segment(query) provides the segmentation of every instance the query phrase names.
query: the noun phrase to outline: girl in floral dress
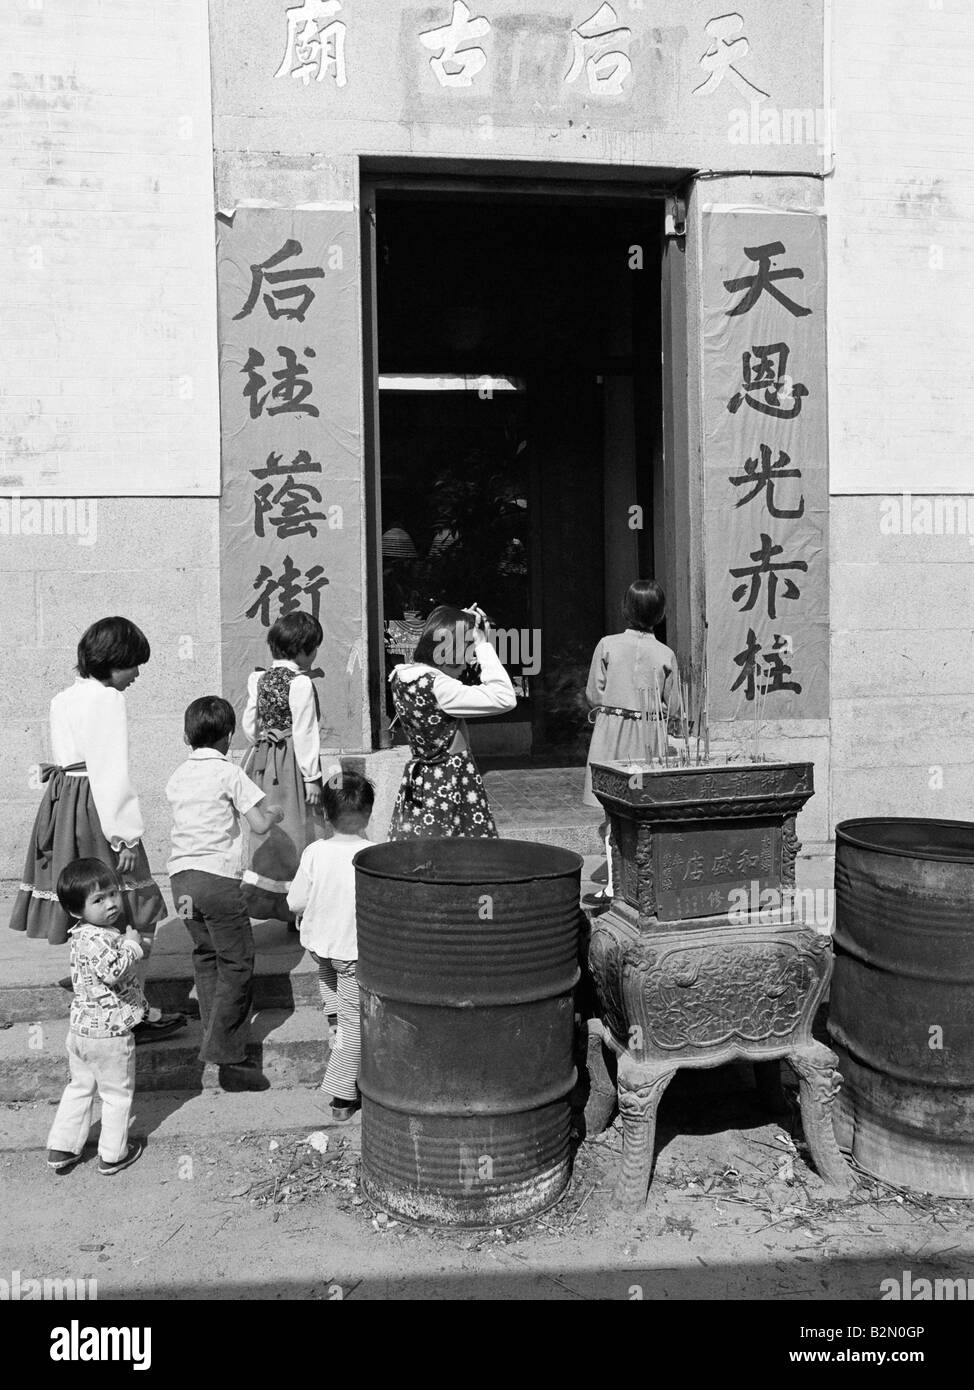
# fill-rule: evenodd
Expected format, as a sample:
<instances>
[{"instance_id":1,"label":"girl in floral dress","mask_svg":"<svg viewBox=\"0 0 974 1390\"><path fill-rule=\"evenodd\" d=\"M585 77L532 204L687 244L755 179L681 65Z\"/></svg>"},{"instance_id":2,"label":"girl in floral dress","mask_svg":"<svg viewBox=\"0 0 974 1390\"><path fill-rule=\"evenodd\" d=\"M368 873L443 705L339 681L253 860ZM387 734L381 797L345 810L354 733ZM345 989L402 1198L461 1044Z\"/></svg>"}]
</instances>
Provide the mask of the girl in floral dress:
<instances>
[{"instance_id":1,"label":"girl in floral dress","mask_svg":"<svg viewBox=\"0 0 974 1390\"><path fill-rule=\"evenodd\" d=\"M406 767L392 814L389 840L455 836L498 838L480 772L470 752L465 719L510 711L516 707L516 696L510 680L488 638L486 619L479 609L463 610L441 605L429 615L411 663L395 667L390 679L397 718L409 741L412 757ZM481 672L480 685L463 685L458 678L465 667L464 652L470 645Z\"/></svg>"},{"instance_id":2,"label":"girl in floral dress","mask_svg":"<svg viewBox=\"0 0 974 1390\"><path fill-rule=\"evenodd\" d=\"M322 811L322 784L318 700L309 673L323 638L322 627L312 615L297 611L281 618L270 627L267 640L273 660L270 670L252 672L248 682L248 697L242 723L245 736L253 746L242 764L244 772L266 793L268 801L284 807L284 820L263 834L250 833L248 863L241 882L248 914L255 919L273 919L293 923L293 914L285 901L304 849L314 840L327 837Z\"/></svg>"}]
</instances>

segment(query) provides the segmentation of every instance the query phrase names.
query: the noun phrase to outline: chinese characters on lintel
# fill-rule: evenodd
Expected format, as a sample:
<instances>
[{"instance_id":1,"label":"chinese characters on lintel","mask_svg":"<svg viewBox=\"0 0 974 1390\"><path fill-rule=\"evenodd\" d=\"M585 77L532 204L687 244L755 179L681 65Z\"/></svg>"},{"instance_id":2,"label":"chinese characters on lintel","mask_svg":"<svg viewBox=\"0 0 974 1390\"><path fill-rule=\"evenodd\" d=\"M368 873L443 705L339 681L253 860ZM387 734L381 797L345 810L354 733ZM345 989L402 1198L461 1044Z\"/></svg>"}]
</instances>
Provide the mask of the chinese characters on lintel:
<instances>
[{"instance_id":1,"label":"chinese characters on lintel","mask_svg":"<svg viewBox=\"0 0 974 1390\"><path fill-rule=\"evenodd\" d=\"M634 69L630 51L633 30L620 22L616 8L605 0L574 28L570 10L564 15L566 49L560 76L562 87L573 87L583 75L590 96L620 98ZM274 77L298 79L305 88L330 78L339 90L347 85L346 46L349 25L339 16L343 11L341 0L306 0L287 8L284 53ZM431 53L427 65L440 87L449 90L472 88L491 60L492 23L487 14L475 14L464 0L453 0L442 8L444 22L417 32L416 43ZM708 44L697 63L707 77L691 90L694 96L710 96L727 81L750 100L766 99L769 95L741 70L751 51L742 16L736 12L713 17L704 26ZM520 69L520 46L511 61Z\"/></svg>"}]
</instances>

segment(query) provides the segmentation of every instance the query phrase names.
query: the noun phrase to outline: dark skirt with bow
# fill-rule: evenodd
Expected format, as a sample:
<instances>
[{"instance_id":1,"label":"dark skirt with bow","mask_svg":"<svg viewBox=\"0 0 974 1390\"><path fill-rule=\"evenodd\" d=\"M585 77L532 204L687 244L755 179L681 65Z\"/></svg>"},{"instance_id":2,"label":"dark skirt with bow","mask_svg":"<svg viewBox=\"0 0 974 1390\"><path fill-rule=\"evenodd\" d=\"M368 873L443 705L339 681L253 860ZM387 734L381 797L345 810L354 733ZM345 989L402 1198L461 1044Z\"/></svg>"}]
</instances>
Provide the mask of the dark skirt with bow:
<instances>
[{"instance_id":1,"label":"dark skirt with bow","mask_svg":"<svg viewBox=\"0 0 974 1390\"><path fill-rule=\"evenodd\" d=\"M262 734L243 762L243 770L265 793L262 809L276 805L284 807L285 818L262 836L247 828L248 846L242 889L248 913L252 919L290 921L293 915L287 905L286 896L297 870L302 852L313 840L327 837L328 833L321 813L306 804L305 784L297 761L290 732L272 730Z\"/></svg>"},{"instance_id":2,"label":"dark skirt with bow","mask_svg":"<svg viewBox=\"0 0 974 1390\"><path fill-rule=\"evenodd\" d=\"M46 788L31 834L24 869L9 926L33 938L46 938L50 945L64 945L72 921L57 901L56 888L59 875L66 865L77 858L96 858L115 869L118 860L102 830L87 776L66 776L65 769L44 764L40 772ZM141 842L136 847L136 869L130 874L122 875L122 899L126 922L147 933L169 915L161 892L150 873L147 857Z\"/></svg>"}]
</instances>

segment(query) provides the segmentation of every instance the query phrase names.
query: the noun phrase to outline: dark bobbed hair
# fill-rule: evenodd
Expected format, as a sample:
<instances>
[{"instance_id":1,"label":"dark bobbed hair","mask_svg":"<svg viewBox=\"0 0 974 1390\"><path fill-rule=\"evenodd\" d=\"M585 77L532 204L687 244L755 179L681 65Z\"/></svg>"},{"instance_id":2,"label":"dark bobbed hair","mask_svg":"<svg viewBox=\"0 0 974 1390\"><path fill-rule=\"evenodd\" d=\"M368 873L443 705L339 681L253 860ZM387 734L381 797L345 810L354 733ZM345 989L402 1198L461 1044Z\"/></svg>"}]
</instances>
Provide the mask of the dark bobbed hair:
<instances>
[{"instance_id":1,"label":"dark bobbed hair","mask_svg":"<svg viewBox=\"0 0 974 1390\"><path fill-rule=\"evenodd\" d=\"M372 811L375 795L373 783L356 772L343 768L324 781L322 795L323 811L330 822L336 822L348 816L370 816Z\"/></svg>"},{"instance_id":2,"label":"dark bobbed hair","mask_svg":"<svg viewBox=\"0 0 974 1390\"><path fill-rule=\"evenodd\" d=\"M193 749L212 747L225 737L233 735L236 727L236 716L232 705L220 696L204 696L196 699L187 707L184 717L184 729L188 742Z\"/></svg>"},{"instance_id":3,"label":"dark bobbed hair","mask_svg":"<svg viewBox=\"0 0 974 1390\"><path fill-rule=\"evenodd\" d=\"M319 622L310 614L300 611L285 615L277 620L268 631L267 640L272 656L277 659L295 659L299 654L310 651L320 646L323 640L323 630Z\"/></svg>"},{"instance_id":4,"label":"dark bobbed hair","mask_svg":"<svg viewBox=\"0 0 974 1390\"><path fill-rule=\"evenodd\" d=\"M459 632L465 636L475 626L475 620L472 614L454 606L446 605L439 605L429 614L414 652L414 662L435 666L443 665L442 660L438 660L440 645L445 637L454 636ZM450 664L462 664L462 652L456 653L458 661Z\"/></svg>"},{"instance_id":5,"label":"dark bobbed hair","mask_svg":"<svg viewBox=\"0 0 974 1390\"><path fill-rule=\"evenodd\" d=\"M627 627L650 633L662 620L665 610L665 595L661 586L654 580L639 580L630 585L622 604L622 613Z\"/></svg>"},{"instance_id":6,"label":"dark bobbed hair","mask_svg":"<svg viewBox=\"0 0 974 1390\"><path fill-rule=\"evenodd\" d=\"M73 917L80 918L89 895L95 890L121 887L120 881L114 869L99 859L93 858L79 858L68 863L59 875L56 888L58 900L64 911Z\"/></svg>"},{"instance_id":7,"label":"dark bobbed hair","mask_svg":"<svg viewBox=\"0 0 974 1390\"><path fill-rule=\"evenodd\" d=\"M96 621L83 634L77 646L77 669L80 676L104 680L110 676L113 670L131 669L147 662L150 656L149 642L142 631L128 619L117 615Z\"/></svg>"}]
</instances>

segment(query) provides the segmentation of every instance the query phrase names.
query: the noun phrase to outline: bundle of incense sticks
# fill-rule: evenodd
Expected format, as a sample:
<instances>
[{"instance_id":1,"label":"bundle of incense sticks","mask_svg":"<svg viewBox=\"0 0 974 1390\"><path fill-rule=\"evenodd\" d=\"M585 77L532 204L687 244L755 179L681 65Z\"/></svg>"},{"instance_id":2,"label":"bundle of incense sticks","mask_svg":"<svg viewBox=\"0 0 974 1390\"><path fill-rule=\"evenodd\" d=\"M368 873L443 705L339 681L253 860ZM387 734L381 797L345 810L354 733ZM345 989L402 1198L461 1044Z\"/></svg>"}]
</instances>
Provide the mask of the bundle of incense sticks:
<instances>
[{"instance_id":1,"label":"bundle of incense sticks","mask_svg":"<svg viewBox=\"0 0 974 1390\"><path fill-rule=\"evenodd\" d=\"M648 767L652 767L653 761L652 744L650 730L650 718L649 693L647 689L641 687L638 691L640 703L640 723L642 732L643 754L644 760Z\"/></svg>"},{"instance_id":2,"label":"bundle of incense sticks","mask_svg":"<svg viewBox=\"0 0 974 1390\"><path fill-rule=\"evenodd\" d=\"M674 736L679 744L676 753L672 755L669 748L669 712L665 709L659 684L653 679L650 686L638 689L640 721L644 761L651 767L658 761L661 767L705 765L710 763L707 669L704 661L699 667L687 661L682 674L678 665L673 677L681 698L681 711L673 714ZM759 714L763 718L763 703Z\"/></svg>"},{"instance_id":3,"label":"bundle of incense sticks","mask_svg":"<svg viewBox=\"0 0 974 1390\"><path fill-rule=\"evenodd\" d=\"M760 760L759 754L761 733L763 725L768 691L767 682L761 686L760 682L762 674L759 666L755 673L756 680L752 712L754 723L752 747L752 760L756 762Z\"/></svg>"},{"instance_id":4,"label":"bundle of incense sticks","mask_svg":"<svg viewBox=\"0 0 974 1390\"><path fill-rule=\"evenodd\" d=\"M657 736L660 761L664 766L670 767L667 730L667 723L658 682L654 678L650 690L653 701L653 713Z\"/></svg>"},{"instance_id":5,"label":"bundle of incense sticks","mask_svg":"<svg viewBox=\"0 0 974 1390\"><path fill-rule=\"evenodd\" d=\"M685 762L688 767L691 763L690 740L690 686L688 680L681 680L680 686L681 694L681 730L684 744Z\"/></svg>"},{"instance_id":6,"label":"bundle of incense sticks","mask_svg":"<svg viewBox=\"0 0 974 1390\"><path fill-rule=\"evenodd\" d=\"M707 703L707 672L705 662L698 665L689 661L683 664L682 673L678 667L676 677L682 700L682 713L679 720L678 736L682 741L683 746L679 760L689 766L709 763L710 754L709 737L709 723Z\"/></svg>"}]
</instances>

